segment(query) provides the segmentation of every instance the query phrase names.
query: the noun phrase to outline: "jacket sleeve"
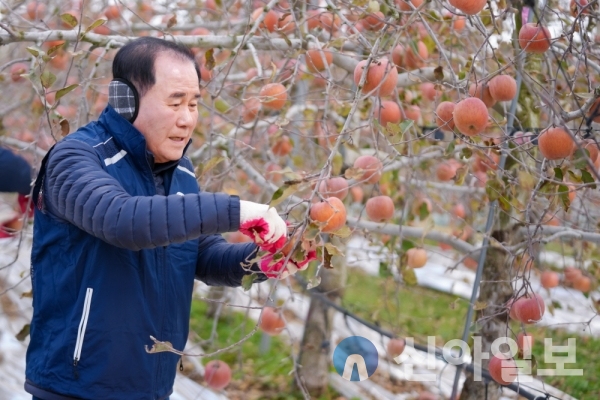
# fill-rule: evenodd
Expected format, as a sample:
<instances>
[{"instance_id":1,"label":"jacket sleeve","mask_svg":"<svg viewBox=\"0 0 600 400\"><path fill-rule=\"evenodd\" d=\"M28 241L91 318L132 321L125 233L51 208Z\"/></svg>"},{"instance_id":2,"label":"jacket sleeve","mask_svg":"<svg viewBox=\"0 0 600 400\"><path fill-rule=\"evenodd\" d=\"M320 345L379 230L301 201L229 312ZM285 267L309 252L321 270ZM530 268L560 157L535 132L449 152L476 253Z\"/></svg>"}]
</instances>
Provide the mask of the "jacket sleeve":
<instances>
[{"instance_id":1,"label":"jacket sleeve","mask_svg":"<svg viewBox=\"0 0 600 400\"><path fill-rule=\"evenodd\" d=\"M238 230L240 215L239 197L218 193L202 192L195 194L160 196L132 196L122 187L120 183L102 168L101 161L91 146L76 140L65 140L56 145L52 151L47 163L43 197L45 207L51 215L74 225L88 233L118 247L134 250L157 247L199 238L199 236Z\"/></svg>"},{"instance_id":2,"label":"jacket sleeve","mask_svg":"<svg viewBox=\"0 0 600 400\"><path fill-rule=\"evenodd\" d=\"M26 195L30 193L30 188L32 175L31 167L27 161L22 157L13 153L12 151L6 148L0 148L0 192L17 192L21 194Z\"/></svg>"},{"instance_id":3,"label":"jacket sleeve","mask_svg":"<svg viewBox=\"0 0 600 400\"><path fill-rule=\"evenodd\" d=\"M198 257L196 268L196 278L210 286L223 286L236 287L241 286L242 278L247 275L257 271L257 279L253 282L261 282L267 280L267 276L260 272L258 265L254 264L249 267L243 267L242 264L247 265L250 259L255 258L256 254L257 245L253 243L229 243L220 235L209 235L200 239Z\"/></svg>"}]
</instances>

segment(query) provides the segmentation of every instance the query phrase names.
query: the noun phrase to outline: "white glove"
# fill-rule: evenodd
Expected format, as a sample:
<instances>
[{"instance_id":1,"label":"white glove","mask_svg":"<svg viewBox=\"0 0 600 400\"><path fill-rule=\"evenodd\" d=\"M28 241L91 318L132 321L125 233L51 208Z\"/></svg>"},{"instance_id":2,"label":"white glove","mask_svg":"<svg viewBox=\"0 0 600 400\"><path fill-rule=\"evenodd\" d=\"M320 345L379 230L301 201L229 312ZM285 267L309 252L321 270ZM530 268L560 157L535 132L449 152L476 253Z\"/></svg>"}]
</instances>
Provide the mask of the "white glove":
<instances>
[{"instance_id":1,"label":"white glove","mask_svg":"<svg viewBox=\"0 0 600 400\"><path fill-rule=\"evenodd\" d=\"M240 227L239 231L248 236L263 249L269 251L275 251L283 247L287 239L287 226L284 220L278 214L275 208L262 204L240 200Z\"/></svg>"}]
</instances>

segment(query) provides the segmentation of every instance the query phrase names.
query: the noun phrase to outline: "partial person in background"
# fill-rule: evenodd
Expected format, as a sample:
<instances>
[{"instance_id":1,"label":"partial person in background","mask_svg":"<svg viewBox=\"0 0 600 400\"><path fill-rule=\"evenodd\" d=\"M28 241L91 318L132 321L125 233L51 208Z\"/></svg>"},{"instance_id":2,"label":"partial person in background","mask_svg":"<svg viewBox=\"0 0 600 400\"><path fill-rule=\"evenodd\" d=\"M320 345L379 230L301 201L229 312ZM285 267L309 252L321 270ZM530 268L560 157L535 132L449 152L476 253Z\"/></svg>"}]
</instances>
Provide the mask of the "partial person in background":
<instances>
[{"instance_id":1,"label":"partial person in background","mask_svg":"<svg viewBox=\"0 0 600 400\"><path fill-rule=\"evenodd\" d=\"M27 207L29 194L31 189L32 175L32 169L29 163L22 157L5 147L0 147L0 238L4 238L9 237L22 228L23 220L23 216Z\"/></svg>"}]
</instances>

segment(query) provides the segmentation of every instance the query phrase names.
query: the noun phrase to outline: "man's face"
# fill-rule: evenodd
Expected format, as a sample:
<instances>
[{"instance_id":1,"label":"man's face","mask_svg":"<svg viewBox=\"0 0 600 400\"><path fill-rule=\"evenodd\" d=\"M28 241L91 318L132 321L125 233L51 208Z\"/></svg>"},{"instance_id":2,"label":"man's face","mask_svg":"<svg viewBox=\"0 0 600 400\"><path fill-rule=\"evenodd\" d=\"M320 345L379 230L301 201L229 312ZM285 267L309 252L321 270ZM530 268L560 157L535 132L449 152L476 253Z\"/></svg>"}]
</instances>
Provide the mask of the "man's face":
<instances>
[{"instance_id":1,"label":"man's face","mask_svg":"<svg viewBox=\"0 0 600 400\"><path fill-rule=\"evenodd\" d=\"M162 52L157 55L154 66L155 74L155 83L140 99L139 112L133 124L145 137L147 144L147 149L152 152L157 163L161 163L178 160L182 157L184 149L190 139L198 118L197 102L200 96L198 77L193 64L190 60L184 60L167 52Z\"/></svg>"}]
</instances>

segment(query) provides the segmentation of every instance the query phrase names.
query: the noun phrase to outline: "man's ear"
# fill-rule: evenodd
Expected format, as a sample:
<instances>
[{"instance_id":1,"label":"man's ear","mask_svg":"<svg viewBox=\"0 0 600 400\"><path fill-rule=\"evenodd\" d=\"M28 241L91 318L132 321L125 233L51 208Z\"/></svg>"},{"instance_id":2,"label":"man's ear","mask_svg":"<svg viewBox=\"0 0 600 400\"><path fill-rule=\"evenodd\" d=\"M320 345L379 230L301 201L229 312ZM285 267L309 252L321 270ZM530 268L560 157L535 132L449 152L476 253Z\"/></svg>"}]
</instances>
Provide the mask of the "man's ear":
<instances>
[{"instance_id":1,"label":"man's ear","mask_svg":"<svg viewBox=\"0 0 600 400\"><path fill-rule=\"evenodd\" d=\"M133 124L138 114L139 108L139 95L137 90L132 83L125 79L119 78L114 78L109 85L109 96L108 103L113 107L116 112Z\"/></svg>"}]
</instances>

